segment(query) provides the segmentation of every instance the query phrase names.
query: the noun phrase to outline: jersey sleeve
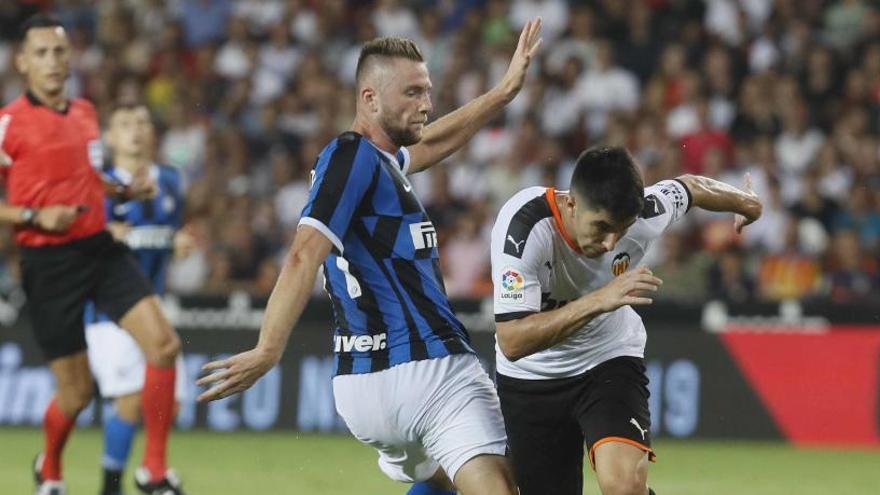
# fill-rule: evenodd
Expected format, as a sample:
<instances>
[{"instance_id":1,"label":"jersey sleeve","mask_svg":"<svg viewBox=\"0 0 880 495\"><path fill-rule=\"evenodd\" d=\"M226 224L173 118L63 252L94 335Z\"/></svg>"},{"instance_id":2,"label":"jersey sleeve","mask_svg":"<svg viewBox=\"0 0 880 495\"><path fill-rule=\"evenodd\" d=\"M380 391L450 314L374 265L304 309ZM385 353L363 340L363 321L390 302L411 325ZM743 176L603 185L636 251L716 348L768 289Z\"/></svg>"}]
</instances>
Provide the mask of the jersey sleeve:
<instances>
[{"instance_id":1,"label":"jersey sleeve","mask_svg":"<svg viewBox=\"0 0 880 495\"><path fill-rule=\"evenodd\" d=\"M691 206L691 194L686 185L678 179L660 181L644 190L645 197L643 210L640 216L640 220L644 221L658 236L674 223L682 218Z\"/></svg>"},{"instance_id":2,"label":"jersey sleeve","mask_svg":"<svg viewBox=\"0 0 880 495\"><path fill-rule=\"evenodd\" d=\"M308 225L318 230L332 242L337 253L343 254L343 240L348 230L356 210L379 169L378 157L374 153L360 152L360 137L353 138L343 135L337 141L336 146L328 149L320 155L313 170L313 177L308 200L301 214L299 225Z\"/></svg>"},{"instance_id":3,"label":"jersey sleeve","mask_svg":"<svg viewBox=\"0 0 880 495\"><path fill-rule=\"evenodd\" d=\"M515 320L540 311L542 302L542 288L540 274L544 264L552 252L552 238L546 230L534 224L535 218L530 219L508 211L509 204L502 209L492 233L491 248L491 256L495 321L499 322Z\"/></svg>"}]
</instances>

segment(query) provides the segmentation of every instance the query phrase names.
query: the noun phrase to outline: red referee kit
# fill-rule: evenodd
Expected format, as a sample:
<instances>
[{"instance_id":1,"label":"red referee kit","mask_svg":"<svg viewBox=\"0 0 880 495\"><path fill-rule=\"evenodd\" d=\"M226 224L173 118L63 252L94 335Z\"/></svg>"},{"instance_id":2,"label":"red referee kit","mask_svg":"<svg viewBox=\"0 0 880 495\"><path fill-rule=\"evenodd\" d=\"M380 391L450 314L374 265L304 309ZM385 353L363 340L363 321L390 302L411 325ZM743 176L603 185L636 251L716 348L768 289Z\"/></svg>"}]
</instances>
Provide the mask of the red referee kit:
<instances>
[{"instance_id":1,"label":"red referee kit","mask_svg":"<svg viewBox=\"0 0 880 495\"><path fill-rule=\"evenodd\" d=\"M0 110L0 146L12 160L11 166L0 167L0 173L5 181L9 205L36 208L54 205L85 206L84 210L66 232L50 233L34 228L16 228L16 241L19 245L31 247L63 244L98 233L105 228L103 184L98 171L102 165L102 150L96 111L90 102L82 99L71 99L65 111L58 111L44 105L29 92Z\"/></svg>"}]
</instances>

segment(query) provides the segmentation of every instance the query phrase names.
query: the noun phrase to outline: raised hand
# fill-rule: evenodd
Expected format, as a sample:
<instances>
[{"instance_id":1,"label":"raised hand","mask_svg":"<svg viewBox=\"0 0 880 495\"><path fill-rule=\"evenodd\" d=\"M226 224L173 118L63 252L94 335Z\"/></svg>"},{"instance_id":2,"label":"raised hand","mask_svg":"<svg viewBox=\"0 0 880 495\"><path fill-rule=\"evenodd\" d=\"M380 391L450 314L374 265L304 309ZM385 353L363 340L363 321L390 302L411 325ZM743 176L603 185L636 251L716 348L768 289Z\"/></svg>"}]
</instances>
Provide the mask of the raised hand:
<instances>
[{"instance_id":1,"label":"raised hand","mask_svg":"<svg viewBox=\"0 0 880 495\"><path fill-rule=\"evenodd\" d=\"M758 203L758 208L753 211L746 211L734 215L734 226L737 234L741 233L743 228L757 220L761 216L762 210L760 201L757 195L752 188L752 179L750 173L747 172L744 177L745 185L745 192L750 195Z\"/></svg>"},{"instance_id":2,"label":"raised hand","mask_svg":"<svg viewBox=\"0 0 880 495\"><path fill-rule=\"evenodd\" d=\"M542 22L540 17L530 21L526 24L521 32L516 50L511 60L509 67L502 80L501 86L504 90L507 100L512 100L522 88L528 68L532 58L543 40L539 38Z\"/></svg>"},{"instance_id":3,"label":"raised hand","mask_svg":"<svg viewBox=\"0 0 880 495\"><path fill-rule=\"evenodd\" d=\"M653 302L650 297L646 297L645 293L656 292L662 284L662 280L654 276L650 269L643 265L633 270L618 276L595 293L599 300L599 308L601 312L610 312L627 305L647 305Z\"/></svg>"},{"instance_id":4,"label":"raised hand","mask_svg":"<svg viewBox=\"0 0 880 495\"><path fill-rule=\"evenodd\" d=\"M129 199L140 200L154 198L158 193L158 184L151 178L147 169L140 169L134 176L126 191L126 195Z\"/></svg>"},{"instance_id":5,"label":"raised hand","mask_svg":"<svg viewBox=\"0 0 880 495\"><path fill-rule=\"evenodd\" d=\"M266 354L256 349L252 349L229 358L208 363L203 366L202 370L207 372L214 371L210 375L203 377L196 382L198 386L210 386L208 390L198 396L199 402L218 400L250 388L255 382L272 368L277 361Z\"/></svg>"}]
</instances>

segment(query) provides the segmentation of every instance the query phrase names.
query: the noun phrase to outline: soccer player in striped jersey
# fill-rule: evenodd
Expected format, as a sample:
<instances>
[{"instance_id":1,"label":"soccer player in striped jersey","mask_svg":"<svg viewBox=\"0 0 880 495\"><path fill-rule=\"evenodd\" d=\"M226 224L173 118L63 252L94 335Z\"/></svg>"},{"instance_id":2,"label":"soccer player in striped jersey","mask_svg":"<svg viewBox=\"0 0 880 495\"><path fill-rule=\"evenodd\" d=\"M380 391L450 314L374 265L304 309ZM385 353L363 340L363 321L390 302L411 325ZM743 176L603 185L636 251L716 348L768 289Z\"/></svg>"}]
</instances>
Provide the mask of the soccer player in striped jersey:
<instances>
[{"instance_id":1,"label":"soccer player in striped jersey","mask_svg":"<svg viewBox=\"0 0 880 495\"><path fill-rule=\"evenodd\" d=\"M693 207L736 213L734 225L737 232L760 216L762 207L746 176L746 192L706 177L686 175L645 187L629 153L623 148L594 148L583 153L577 161L569 192L540 187L527 188L513 196L500 211L492 233L491 252L495 302L497 382L515 475L522 495L582 495L584 445L603 494L640 495L654 494L647 486L648 462L655 457L651 447L647 378L643 362L646 334L641 318L630 306L651 304L650 294L662 284L647 268L637 264L663 232Z\"/></svg>"},{"instance_id":2,"label":"soccer player in striped jersey","mask_svg":"<svg viewBox=\"0 0 880 495\"><path fill-rule=\"evenodd\" d=\"M279 360L290 333L304 307L318 267L323 264L325 286L333 302L336 364L333 386L337 409L356 438L379 451L379 466L390 478L408 483L430 481L412 488L410 493L445 493L456 488L463 494L513 495L517 492L505 457L506 439L495 387L477 360L464 327L450 308L440 273L435 231L406 176L434 165L465 144L476 131L503 108L520 90L531 58L539 44L540 19L525 25L509 67L500 85L428 126L431 84L421 53L411 40L381 37L364 45L357 66L357 115L351 130L334 139L319 155L313 173L310 196L286 263L271 296L256 349L204 366L211 373L198 384L215 384L199 398L212 401L247 389Z\"/></svg>"},{"instance_id":3,"label":"soccer player in striped jersey","mask_svg":"<svg viewBox=\"0 0 880 495\"><path fill-rule=\"evenodd\" d=\"M191 244L188 234L180 230L183 211L183 201L179 174L174 168L153 163L154 131L148 109L143 105L122 105L112 112L105 137L111 153L112 164L105 165L102 171L105 177L123 186L131 183L135 177L145 176L156 186L153 197L141 200L105 199L105 208L109 229L116 239L128 245L143 272L151 283L156 294L161 295L164 291L167 267L174 253L183 255ZM107 316L98 312L90 302L85 312L86 336L90 366L102 397L114 399L114 415L104 422L103 482L102 495L118 495L122 493L121 484L122 472L128 460L134 435L141 418L141 392L144 380L145 358L134 339ZM178 403L186 397L187 383L182 356L177 355L175 397ZM135 472L136 483L143 485L147 482L141 469ZM179 484L172 471L173 482Z\"/></svg>"}]
</instances>

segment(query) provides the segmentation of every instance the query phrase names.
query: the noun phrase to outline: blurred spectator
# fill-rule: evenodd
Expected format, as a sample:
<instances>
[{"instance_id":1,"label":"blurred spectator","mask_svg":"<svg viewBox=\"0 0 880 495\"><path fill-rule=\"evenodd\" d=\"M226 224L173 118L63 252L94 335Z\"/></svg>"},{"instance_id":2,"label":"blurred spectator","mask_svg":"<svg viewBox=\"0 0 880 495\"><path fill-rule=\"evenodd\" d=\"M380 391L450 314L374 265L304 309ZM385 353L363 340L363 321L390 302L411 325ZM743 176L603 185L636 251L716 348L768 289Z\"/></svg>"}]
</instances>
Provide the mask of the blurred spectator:
<instances>
[{"instance_id":1,"label":"blurred spectator","mask_svg":"<svg viewBox=\"0 0 880 495\"><path fill-rule=\"evenodd\" d=\"M683 172L701 175L706 171L706 157L715 150L717 160L720 156L722 168L716 167L709 175L715 176L724 171L728 165L732 163L733 155L733 142L726 132L711 127L708 102L703 98L696 102L697 129L693 132L684 135L681 140L682 154L682 162Z\"/></svg>"},{"instance_id":2,"label":"blurred spectator","mask_svg":"<svg viewBox=\"0 0 880 495\"><path fill-rule=\"evenodd\" d=\"M474 215L463 215L457 219L454 232L444 243L442 259L445 260L443 270L447 292L450 297L479 297L488 295L491 291L492 285L483 283L486 279L489 254L487 240L481 236L479 218Z\"/></svg>"},{"instance_id":3,"label":"blurred spectator","mask_svg":"<svg viewBox=\"0 0 880 495\"><path fill-rule=\"evenodd\" d=\"M836 234L842 230L851 230L855 232L861 246L867 249L874 249L880 246L880 212L873 205L874 200L867 185L855 185L850 192L846 208L838 212L833 221L833 228Z\"/></svg>"},{"instance_id":4,"label":"blurred spectator","mask_svg":"<svg viewBox=\"0 0 880 495\"><path fill-rule=\"evenodd\" d=\"M511 23L518 32L529 20L540 16L542 20L542 38L549 43L554 42L565 30L569 16L569 9L568 2L564 0L513 0L510 15Z\"/></svg>"},{"instance_id":5,"label":"blurred spectator","mask_svg":"<svg viewBox=\"0 0 880 495\"><path fill-rule=\"evenodd\" d=\"M799 245L798 226L797 221L789 220L777 234L783 238L783 246L781 251L765 256L761 261L758 277L758 289L761 297L767 300L774 301L793 299L801 299L812 295L818 291L820 282L820 267L817 259L802 252Z\"/></svg>"},{"instance_id":6,"label":"blurred spectator","mask_svg":"<svg viewBox=\"0 0 880 495\"><path fill-rule=\"evenodd\" d=\"M708 272L708 283L710 298L719 299L726 302L740 304L752 301L755 296L755 282L749 275L746 268L745 255L741 250L732 247L720 252Z\"/></svg>"},{"instance_id":7,"label":"blurred spectator","mask_svg":"<svg viewBox=\"0 0 880 495\"><path fill-rule=\"evenodd\" d=\"M567 187L573 161L587 147L598 144L625 144L636 158L646 184L686 173L702 173L740 186L747 171L765 205L763 218L736 237L730 217L695 211L676 227L671 239L650 253L665 273L667 297L687 289L691 300L702 296L740 302L761 298L814 297L820 284L838 302L880 296L875 269L880 238L880 6L870 1L652 0L615 1L508 0L123 0L102 2L63 1L32 3L0 1L0 98L7 102L23 90L14 68L13 38L21 21L41 6L50 6L66 22L73 49L70 93L91 99L102 117L120 101L146 101L157 120L157 160L181 169L187 189L187 224L198 237L198 248L187 258L173 261L168 287L182 293L244 289L266 294L291 240L309 188L309 169L323 145L352 122L354 73L361 44L379 35L412 36L423 50L433 83L434 120L496 84L503 75L519 29L531 15L544 18L543 45L522 93L443 166L411 177L437 228L451 294L479 297L490 285L487 258L478 252L500 204L521 188L535 185ZM15 254L0 246L0 288L12 276ZM711 264L695 253L704 249L718 258Z\"/></svg>"},{"instance_id":8,"label":"blurred spectator","mask_svg":"<svg viewBox=\"0 0 880 495\"><path fill-rule=\"evenodd\" d=\"M604 135L608 114L615 111L634 112L639 102L638 80L627 70L614 64L613 46L607 40L597 43L594 63L585 73L578 85L577 92L582 98L582 103L587 113L587 125L588 135L595 138Z\"/></svg>"},{"instance_id":9,"label":"blurred spectator","mask_svg":"<svg viewBox=\"0 0 880 495\"><path fill-rule=\"evenodd\" d=\"M702 294L706 293L708 277L707 275L711 259L706 253L698 253L694 256L690 255L681 232L671 231L663 235L662 241L663 260L652 269L655 275L664 281L664 285L656 294L656 299L686 303L690 301L695 293Z\"/></svg>"},{"instance_id":10,"label":"blurred spectator","mask_svg":"<svg viewBox=\"0 0 880 495\"><path fill-rule=\"evenodd\" d=\"M196 47L221 40L224 36L228 20L232 11L232 2L228 0L181 0L182 8L182 18L186 44L190 47Z\"/></svg>"},{"instance_id":11,"label":"blurred spectator","mask_svg":"<svg viewBox=\"0 0 880 495\"><path fill-rule=\"evenodd\" d=\"M847 229L838 231L834 239L828 277L829 281L829 294L833 302L840 303L862 302L873 296L875 299L878 288L878 261L876 257L872 258L866 251L860 248L858 232Z\"/></svg>"}]
</instances>

